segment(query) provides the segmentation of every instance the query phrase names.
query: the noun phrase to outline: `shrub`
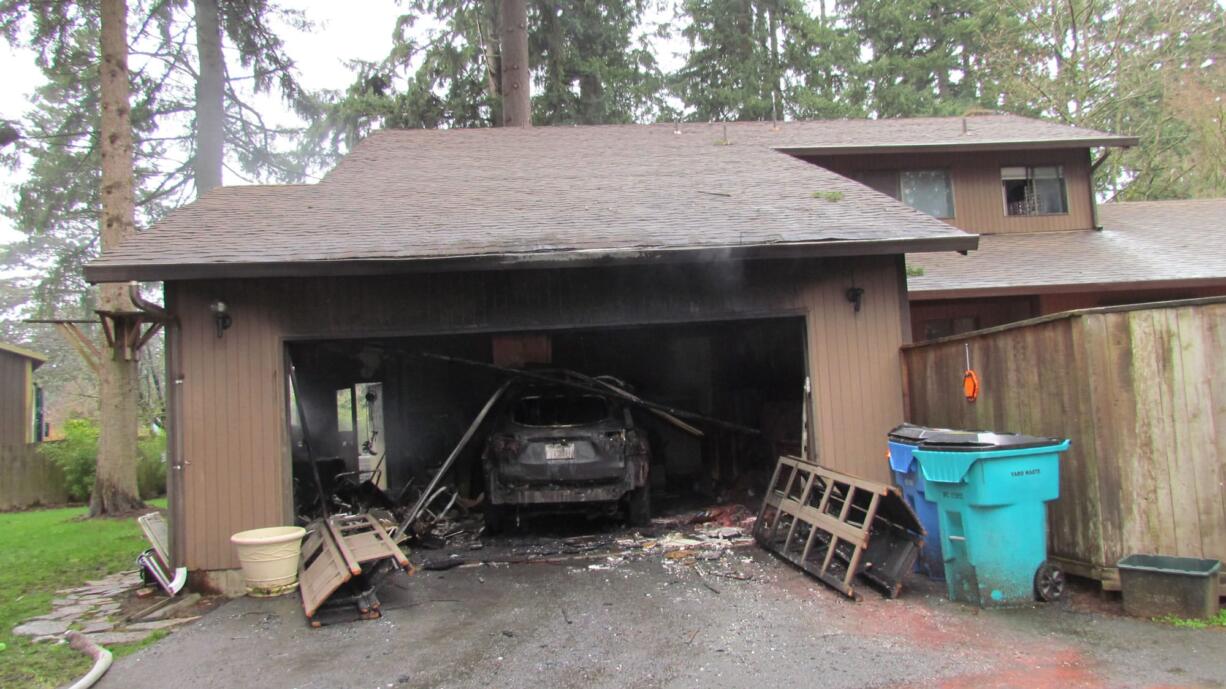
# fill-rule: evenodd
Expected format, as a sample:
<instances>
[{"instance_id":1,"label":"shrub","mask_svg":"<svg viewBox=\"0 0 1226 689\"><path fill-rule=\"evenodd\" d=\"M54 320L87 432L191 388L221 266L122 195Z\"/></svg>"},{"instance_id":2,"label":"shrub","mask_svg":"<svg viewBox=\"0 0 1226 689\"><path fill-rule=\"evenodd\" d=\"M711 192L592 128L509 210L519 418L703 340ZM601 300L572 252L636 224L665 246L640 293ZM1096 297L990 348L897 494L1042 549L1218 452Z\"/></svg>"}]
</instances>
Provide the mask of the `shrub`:
<instances>
[{"instance_id":1,"label":"shrub","mask_svg":"<svg viewBox=\"0 0 1226 689\"><path fill-rule=\"evenodd\" d=\"M167 444L166 434L160 430L155 430L150 434L140 438L138 442L139 456L137 470L138 491L142 500L160 497L166 494L166 482L167 474L165 456Z\"/></svg>"},{"instance_id":2,"label":"shrub","mask_svg":"<svg viewBox=\"0 0 1226 689\"><path fill-rule=\"evenodd\" d=\"M70 500L83 502L88 500L93 489L98 448L98 426L93 420L79 419L69 419L64 425L64 439L42 443L39 450L43 457L57 464L64 473L67 492ZM165 462L166 438L165 433L158 430L138 438L137 484L140 499L148 499L166 495L166 466Z\"/></svg>"},{"instance_id":3,"label":"shrub","mask_svg":"<svg viewBox=\"0 0 1226 689\"><path fill-rule=\"evenodd\" d=\"M74 501L84 501L88 499L93 487L98 444L98 427L93 421L79 418L67 420L64 427L64 438L60 440L45 442L40 445L39 450L43 457L55 463L63 471L68 497Z\"/></svg>"}]
</instances>

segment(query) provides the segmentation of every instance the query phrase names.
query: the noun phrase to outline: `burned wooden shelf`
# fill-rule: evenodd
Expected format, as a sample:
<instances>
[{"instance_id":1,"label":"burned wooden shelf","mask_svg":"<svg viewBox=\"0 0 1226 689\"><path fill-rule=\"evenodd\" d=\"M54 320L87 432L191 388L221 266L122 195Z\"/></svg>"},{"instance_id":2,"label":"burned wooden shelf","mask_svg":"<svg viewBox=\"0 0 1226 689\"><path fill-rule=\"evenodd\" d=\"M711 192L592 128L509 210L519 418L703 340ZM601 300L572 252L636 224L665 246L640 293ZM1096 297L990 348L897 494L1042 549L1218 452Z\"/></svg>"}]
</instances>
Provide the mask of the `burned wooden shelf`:
<instances>
[{"instance_id":1,"label":"burned wooden shelf","mask_svg":"<svg viewBox=\"0 0 1226 689\"><path fill-rule=\"evenodd\" d=\"M368 514L338 515L313 521L307 527L307 534L303 544L299 570L299 587L305 614L312 626L320 626L319 613L326 607L354 607L359 618L376 619L381 616L375 589L383 576L398 569L410 570L411 566L407 558L378 521ZM343 587L351 590L339 594Z\"/></svg>"},{"instance_id":2,"label":"burned wooden shelf","mask_svg":"<svg viewBox=\"0 0 1226 689\"><path fill-rule=\"evenodd\" d=\"M895 487L842 474L798 458L784 456L779 459L754 529L754 536L764 548L789 561L848 597L861 599L856 587L857 577L862 578L880 587L889 598L900 593L903 578L912 568L923 540L924 531L913 511Z\"/></svg>"}]
</instances>

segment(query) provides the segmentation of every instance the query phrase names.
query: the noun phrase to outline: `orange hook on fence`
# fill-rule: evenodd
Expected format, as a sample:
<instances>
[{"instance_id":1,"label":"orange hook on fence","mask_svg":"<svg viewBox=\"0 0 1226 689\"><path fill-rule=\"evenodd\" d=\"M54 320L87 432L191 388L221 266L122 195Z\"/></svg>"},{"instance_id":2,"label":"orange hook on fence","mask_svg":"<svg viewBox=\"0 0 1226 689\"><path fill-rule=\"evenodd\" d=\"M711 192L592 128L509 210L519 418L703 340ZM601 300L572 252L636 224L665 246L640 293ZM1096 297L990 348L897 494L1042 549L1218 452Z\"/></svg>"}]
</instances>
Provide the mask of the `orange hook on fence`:
<instances>
[{"instance_id":1,"label":"orange hook on fence","mask_svg":"<svg viewBox=\"0 0 1226 689\"><path fill-rule=\"evenodd\" d=\"M978 376L971 366L969 343L965 344L966 360L966 366L963 379L963 392L967 402L975 402L978 398L980 391L980 381Z\"/></svg>"}]
</instances>

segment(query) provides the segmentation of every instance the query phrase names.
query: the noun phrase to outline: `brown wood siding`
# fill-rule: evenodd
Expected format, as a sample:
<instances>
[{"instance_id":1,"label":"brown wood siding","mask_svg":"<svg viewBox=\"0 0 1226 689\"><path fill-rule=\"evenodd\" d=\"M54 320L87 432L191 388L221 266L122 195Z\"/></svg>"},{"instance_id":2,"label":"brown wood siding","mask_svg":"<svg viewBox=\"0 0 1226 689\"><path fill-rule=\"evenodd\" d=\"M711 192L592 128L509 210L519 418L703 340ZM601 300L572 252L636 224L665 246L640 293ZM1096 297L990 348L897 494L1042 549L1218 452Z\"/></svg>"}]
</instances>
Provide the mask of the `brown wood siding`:
<instances>
[{"instance_id":1,"label":"brown wood siding","mask_svg":"<svg viewBox=\"0 0 1226 689\"><path fill-rule=\"evenodd\" d=\"M1103 291L1043 294L1038 295L1039 309L1035 315L1047 315L1070 310L1151 302L1205 298L1226 295L1226 286L1197 287L1162 289L1130 289Z\"/></svg>"},{"instance_id":2,"label":"brown wood siding","mask_svg":"<svg viewBox=\"0 0 1226 689\"><path fill-rule=\"evenodd\" d=\"M954 195L955 217L945 220L960 229L981 234L1075 230L1092 229L1095 223L1092 203L1089 149L1065 149L953 154L904 154L807 157L809 161L843 175L853 177L860 172L935 169L949 169ZM1063 165L1069 213L1064 214L1036 216L1009 216L1005 214L1001 181L1001 166Z\"/></svg>"},{"instance_id":3,"label":"brown wood siding","mask_svg":"<svg viewBox=\"0 0 1226 689\"><path fill-rule=\"evenodd\" d=\"M283 523L290 518L283 343L286 338L398 336L465 332L540 331L565 328L708 321L792 315L806 316L818 451L823 462L834 469L878 480L888 479L884 456L884 433L903 418L898 348L902 342L902 268L897 256L858 259L636 268L391 276L387 277L186 282L168 285L168 302L181 323L180 351L176 355L181 425L184 527L180 556L190 569L224 569L238 566L227 537L238 530ZM208 305L214 299L225 300L233 317L233 326L218 339ZM852 285L865 288L862 310L857 315L845 295Z\"/></svg>"},{"instance_id":4,"label":"brown wood siding","mask_svg":"<svg viewBox=\"0 0 1226 689\"><path fill-rule=\"evenodd\" d=\"M1163 307L1126 307L1089 311L903 349L910 421L926 425L1002 430L1069 438L1073 443L1061 462L1061 496L1050 507L1050 552L1086 575L1110 579L1115 562L1129 553L1150 553L1226 559L1226 433L1226 350L1226 302ZM963 399L960 386L967 344L981 381L981 398L973 405Z\"/></svg>"},{"instance_id":5,"label":"brown wood siding","mask_svg":"<svg viewBox=\"0 0 1226 689\"><path fill-rule=\"evenodd\" d=\"M232 568L238 566L228 537L239 530L288 523L288 505L282 496L287 440L280 331L273 312L277 300L239 298L242 289L216 290L205 289L175 289L173 303L179 318L181 331L177 373L179 406L182 411L181 442L182 489L185 549L179 553L186 565L194 569ZM226 299L233 316L233 326L219 339L208 305L216 298Z\"/></svg>"},{"instance_id":6,"label":"brown wood siding","mask_svg":"<svg viewBox=\"0 0 1226 689\"><path fill-rule=\"evenodd\" d=\"M32 440L31 393L32 389L31 375L32 371L31 360L13 353L0 350L0 446L21 446Z\"/></svg>"},{"instance_id":7,"label":"brown wood siding","mask_svg":"<svg viewBox=\"0 0 1226 689\"><path fill-rule=\"evenodd\" d=\"M976 319L977 329L993 327L1042 315L1039 311L1036 297L1032 296L1013 297L957 299L926 301L912 301L909 306L913 331L913 341L920 342L925 340L925 326L928 321L964 318Z\"/></svg>"}]
</instances>

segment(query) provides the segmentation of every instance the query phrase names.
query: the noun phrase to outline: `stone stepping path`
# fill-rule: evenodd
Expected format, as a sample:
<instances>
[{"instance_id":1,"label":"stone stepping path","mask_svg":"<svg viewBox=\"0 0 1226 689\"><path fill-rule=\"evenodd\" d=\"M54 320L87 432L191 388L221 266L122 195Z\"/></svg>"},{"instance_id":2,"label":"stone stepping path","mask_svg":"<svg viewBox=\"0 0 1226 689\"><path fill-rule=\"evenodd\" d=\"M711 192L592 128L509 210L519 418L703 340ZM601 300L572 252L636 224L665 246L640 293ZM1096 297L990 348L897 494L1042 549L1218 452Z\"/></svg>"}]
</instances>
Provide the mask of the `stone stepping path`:
<instances>
[{"instance_id":1,"label":"stone stepping path","mask_svg":"<svg viewBox=\"0 0 1226 689\"><path fill-rule=\"evenodd\" d=\"M13 628L13 635L31 637L34 642L62 642L64 632L76 627L96 643L104 646L142 641L157 630L170 628L199 618L178 618L122 625L122 621L111 620L121 611L121 600L130 591L142 585L139 571L133 570L118 573L98 580L88 581L82 586L58 591L52 602L51 612L32 618Z\"/></svg>"}]
</instances>

